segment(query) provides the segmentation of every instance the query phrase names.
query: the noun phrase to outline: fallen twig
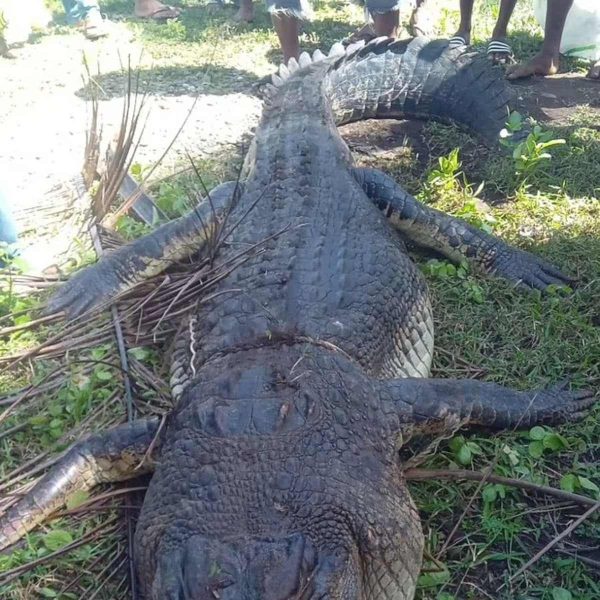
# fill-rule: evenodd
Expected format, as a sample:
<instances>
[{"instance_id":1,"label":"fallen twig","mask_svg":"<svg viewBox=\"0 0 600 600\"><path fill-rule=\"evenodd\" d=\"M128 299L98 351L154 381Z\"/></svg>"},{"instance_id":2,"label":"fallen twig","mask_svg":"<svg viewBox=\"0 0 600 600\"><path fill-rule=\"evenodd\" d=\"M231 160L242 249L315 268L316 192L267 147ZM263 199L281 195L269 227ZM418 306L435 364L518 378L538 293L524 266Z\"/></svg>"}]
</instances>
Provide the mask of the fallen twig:
<instances>
[{"instance_id":1,"label":"fallen twig","mask_svg":"<svg viewBox=\"0 0 600 600\"><path fill-rule=\"evenodd\" d=\"M496 483L523 489L537 493L550 495L579 504L593 507L597 506L598 502L591 498L570 492L520 479L508 478L492 474L485 471L452 470L425 469L413 468L405 471L404 474L407 480L418 481L441 479L469 480L471 481Z\"/></svg>"},{"instance_id":2,"label":"fallen twig","mask_svg":"<svg viewBox=\"0 0 600 600\"><path fill-rule=\"evenodd\" d=\"M559 542L566 537L576 528L600 508L600 501L596 501L591 507L556 537L549 542L513 575L509 579L508 583L510 583L539 560L540 558L550 550ZM506 583L501 585L498 589L499 590L506 586Z\"/></svg>"}]
</instances>

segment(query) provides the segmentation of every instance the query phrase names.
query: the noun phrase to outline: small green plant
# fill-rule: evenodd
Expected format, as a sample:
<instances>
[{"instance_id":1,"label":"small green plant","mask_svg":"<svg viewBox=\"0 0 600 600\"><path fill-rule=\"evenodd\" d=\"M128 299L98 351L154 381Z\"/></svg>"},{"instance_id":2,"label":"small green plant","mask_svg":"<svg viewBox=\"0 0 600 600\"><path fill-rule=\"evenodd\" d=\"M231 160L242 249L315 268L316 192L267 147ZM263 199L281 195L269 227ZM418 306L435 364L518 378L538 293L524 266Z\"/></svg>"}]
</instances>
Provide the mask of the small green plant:
<instances>
[{"instance_id":1,"label":"small green plant","mask_svg":"<svg viewBox=\"0 0 600 600\"><path fill-rule=\"evenodd\" d=\"M534 426L529 432L530 443L529 444L529 454L534 458L539 458L543 455L545 450L556 452L569 447L568 441L561 435L545 427L539 426Z\"/></svg>"},{"instance_id":2,"label":"small green plant","mask_svg":"<svg viewBox=\"0 0 600 600\"><path fill-rule=\"evenodd\" d=\"M481 447L476 443L466 439L463 435L458 435L451 439L448 446L452 452L455 459L459 464L467 466L471 464L474 456L482 453Z\"/></svg>"},{"instance_id":3,"label":"small green plant","mask_svg":"<svg viewBox=\"0 0 600 600\"><path fill-rule=\"evenodd\" d=\"M540 125L532 121L532 130L523 141L515 143L510 136L523 130L523 117L517 112L512 112L508 120L506 130L508 135L501 141L504 145L512 149L512 155L516 173L523 186L533 175L541 171L544 166L551 160L552 156L550 149L565 144L565 140L561 138L555 138L553 133L549 131L544 131Z\"/></svg>"},{"instance_id":4,"label":"small green plant","mask_svg":"<svg viewBox=\"0 0 600 600\"><path fill-rule=\"evenodd\" d=\"M432 169L427 176L425 187L439 193L453 191L456 187L456 182L457 178L460 174L461 163L459 159L459 149L455 148L446 156L442 156L438 158L438 168Z\"/></svg>"},{"instance_id":5,"label":"small green plant","mask_svg":"<svg viewBox=\"0 0 600 600\"><path fill-rule=\"evenodd\" d=\"M600 487L588 478L572 473L568 473L561 478L560 483L561 490L562 489L569 492L574 492L580 490L590 493L591 492L593 496L600 499Z\"/></svg>"}]
</instances>

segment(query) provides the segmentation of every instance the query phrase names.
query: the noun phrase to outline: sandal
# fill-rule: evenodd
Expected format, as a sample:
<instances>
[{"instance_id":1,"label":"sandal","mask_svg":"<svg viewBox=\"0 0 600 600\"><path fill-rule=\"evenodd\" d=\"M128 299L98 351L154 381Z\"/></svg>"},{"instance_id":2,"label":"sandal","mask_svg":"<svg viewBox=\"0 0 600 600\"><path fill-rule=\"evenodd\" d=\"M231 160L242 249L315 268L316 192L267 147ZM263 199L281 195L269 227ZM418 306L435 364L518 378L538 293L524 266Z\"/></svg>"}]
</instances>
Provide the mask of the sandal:
<instances>
[{"instance_id":1,"label":"sandal","mask_svg":"<svg viewBox=\"0 0 600 600\"><path fill-rule=\"evenodd\" d=\"M150 14L149 15L141 16L136 15L136 18L142 20L155 21L153 22L163 23L167 21L177 19L181 14L181 10L177 8L170 6L166 5L160 8L159 8Z\"/></svg>"},{"instance_id":2,"label":"sandal","mask_svg":"<svg viewBox=\"0 0 600 600\"><path fill-rule=\"evenodd\" d=\"M487 50L487 54L491 59L491 55L497 54L502 56L492 59L495 64L507 64L514 62L514 58L511 46L505 42L498 40L492 40L488 43Z\"/></svg>"},{"instance_id":3,"label":"sandal","mask_svg":"<svg viewBox=\"0 0 600 600\"><path fill-rule=\"evenodd\" d=\"M459 48L464 46L468 46L466 39L462 36L458 35L455 35L449 39L448 46L450 49Z\"/></svg>"}]
</instances>

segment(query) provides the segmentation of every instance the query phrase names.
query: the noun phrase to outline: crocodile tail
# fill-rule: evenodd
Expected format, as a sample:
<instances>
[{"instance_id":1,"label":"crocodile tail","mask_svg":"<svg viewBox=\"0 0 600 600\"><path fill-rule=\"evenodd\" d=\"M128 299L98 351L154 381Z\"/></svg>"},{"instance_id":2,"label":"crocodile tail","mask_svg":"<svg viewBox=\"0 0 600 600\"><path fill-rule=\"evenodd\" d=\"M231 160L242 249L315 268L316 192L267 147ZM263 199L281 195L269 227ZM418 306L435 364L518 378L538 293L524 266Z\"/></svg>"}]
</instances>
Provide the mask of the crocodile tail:
<instances>
[{"instance_id":1,"label":"crocodile tail","mask_svg":"<svg viewBox=\"0 0 600 600\"><path fill-rule=\"evenodd\" d=\"M509 104L515 94L504 78L501 68L493 65L486 57L463 48L449 48L447 40L428 40L424 38L397 41L379 37L358 50L354 49L335 59L328 59L332 63L325 81L335 120L338 125L371 118L408 118L429 119L455 124L472 132L488 143L496 143L508 117Z\"/></svg>"}]
</instances>

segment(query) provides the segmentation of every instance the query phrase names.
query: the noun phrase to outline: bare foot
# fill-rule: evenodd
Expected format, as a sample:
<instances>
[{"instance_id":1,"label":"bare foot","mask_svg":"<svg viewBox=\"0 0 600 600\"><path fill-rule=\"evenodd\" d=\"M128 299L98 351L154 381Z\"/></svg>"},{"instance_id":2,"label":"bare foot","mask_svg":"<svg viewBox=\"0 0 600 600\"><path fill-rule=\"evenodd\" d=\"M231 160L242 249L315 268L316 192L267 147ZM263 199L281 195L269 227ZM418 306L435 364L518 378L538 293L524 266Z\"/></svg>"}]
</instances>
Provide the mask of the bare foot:
<instances>
[{"instance_id":1,"label":"bare foot","mask_svg":"<svg viewBox=\"0 0 600 600\"><path fill-rule=\"evenodd\" d=\"M135 4L134 13L136 17L150 19L158 21L164 21L170 19L174 19L180 16L181 10L177 8L170 7L157 0L136 0Z\"/></svg>"},{"instance_id":2,"label":"bare foot","mask_svg":"<svg viewBox=\"0 0 600 600\"><path fill-rule=\"evenodd\" d=\"M593 64L587 74L587 78L593 79L600 80L600 61L597 61L597 62Z\"/></svg>"},{"instance_id":3,"label":"bare foot","mask_svg":"<svg viewBox=\"0 0 600 600\"><path fill-rule=\"evenodd\" d=\"M250 8L245 7L242 5L232 18L235 21L240 23L244 22L248 23L253 22L254 18L254 10L252 5Z\"/></svg>"},{"instance_id":4,"label":"bare foot","mask_svg":"<svg viewBox=\"0 0 600 600\"><path fill-rule=\"evenodd\" d=\"M519 64L508 68L506 78L512 80L528 77L534 75L553 75L558 72L559 62L559 56L549 56L541 53L538 54L530 61L524 64Z\"/></svg>"}]
</instances>

